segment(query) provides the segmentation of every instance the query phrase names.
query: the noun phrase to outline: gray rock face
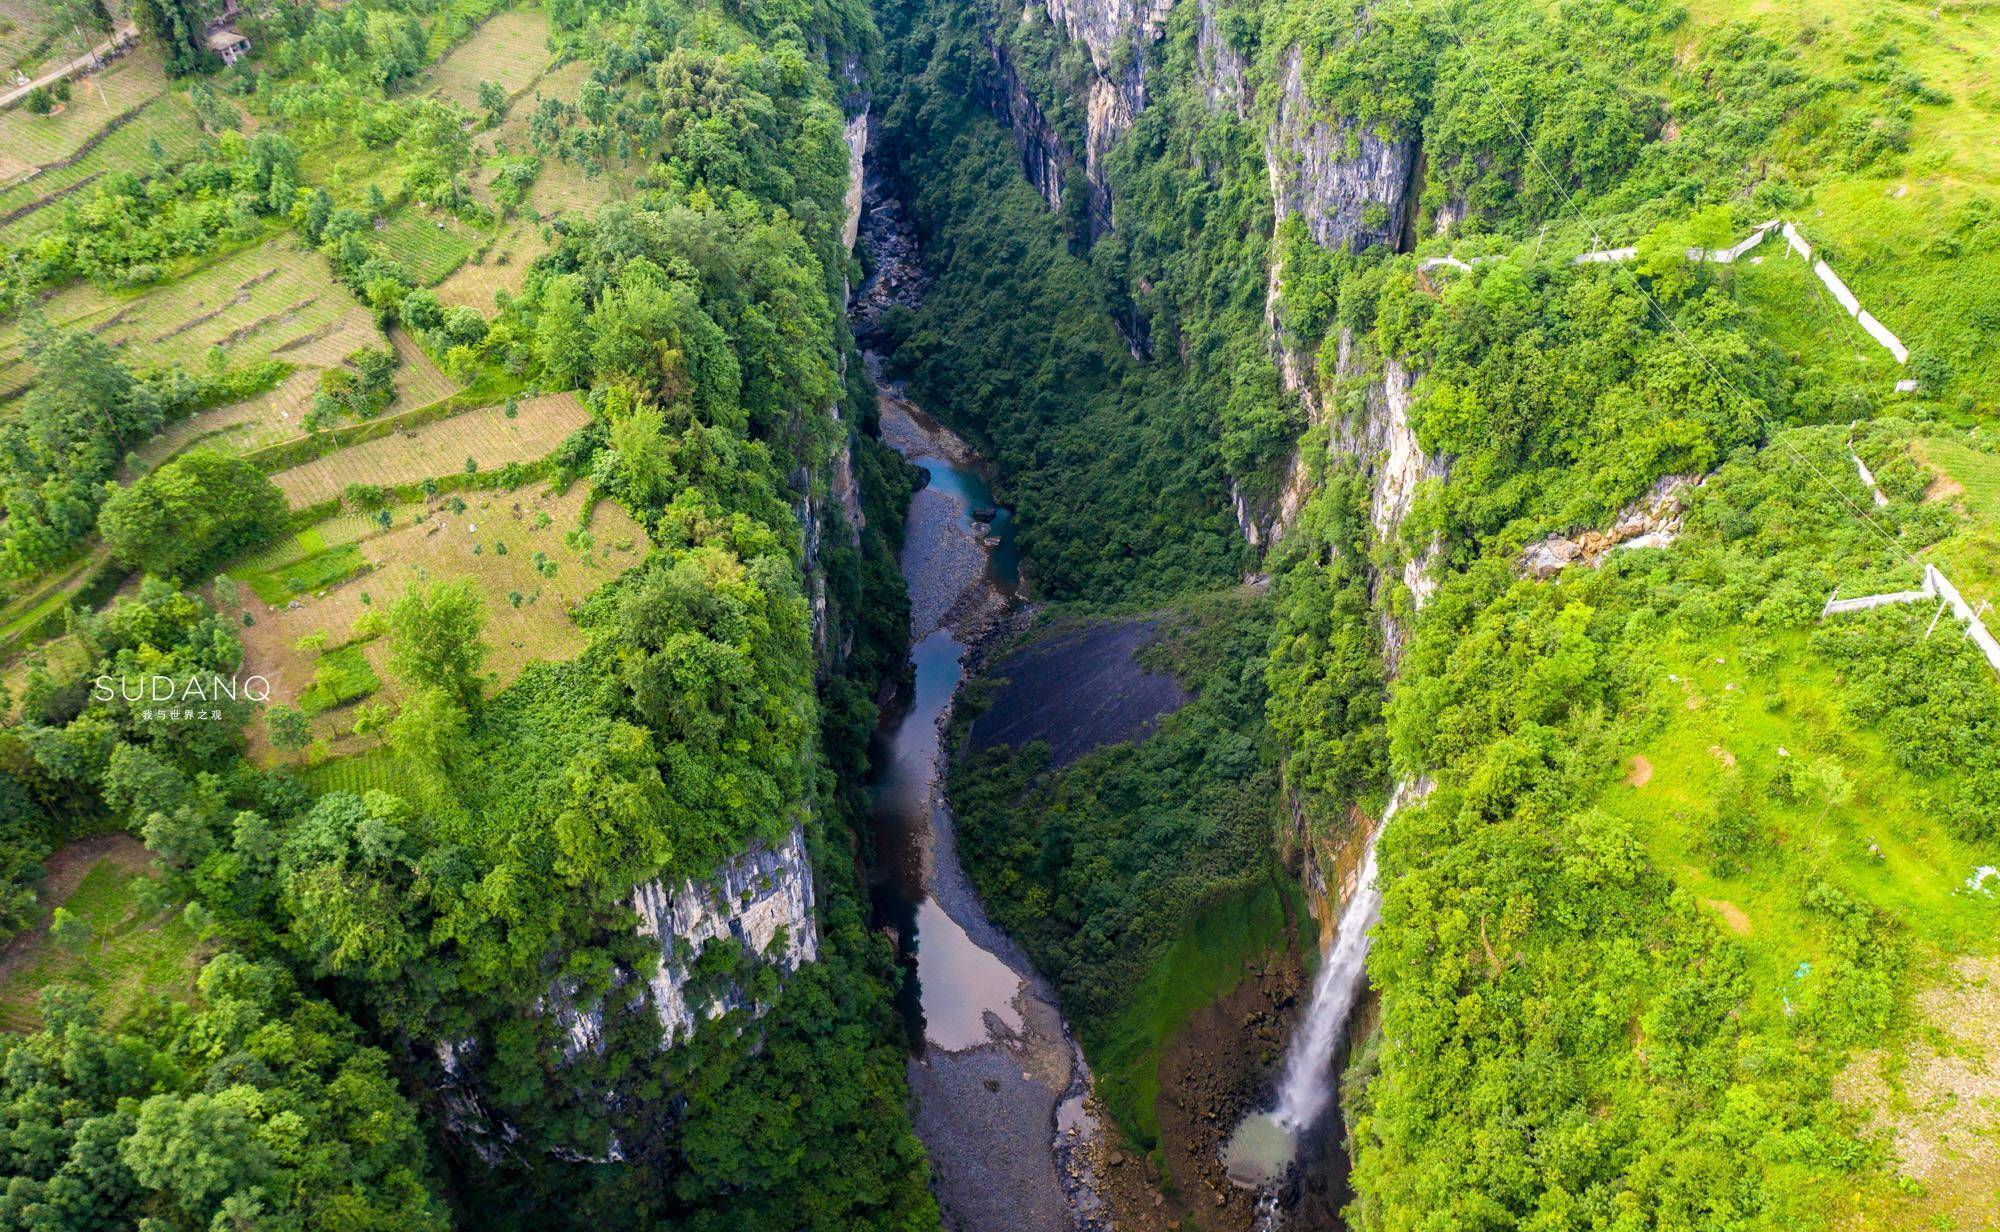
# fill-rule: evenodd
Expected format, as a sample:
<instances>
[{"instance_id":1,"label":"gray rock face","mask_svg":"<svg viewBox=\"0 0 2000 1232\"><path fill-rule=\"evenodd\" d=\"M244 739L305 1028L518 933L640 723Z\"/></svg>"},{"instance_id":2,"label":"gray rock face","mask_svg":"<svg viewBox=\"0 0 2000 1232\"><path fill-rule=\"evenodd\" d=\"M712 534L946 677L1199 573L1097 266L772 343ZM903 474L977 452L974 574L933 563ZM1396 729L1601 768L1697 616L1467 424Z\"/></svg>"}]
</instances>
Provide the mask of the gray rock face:
<instances>
[{"instance_id":1,"label":"gray rock face","mask_svg":"<svg viewBox=\"0 0 2000 1232\"><path fill-rule=\"evenodd\" d=\"M732 941L757 954L788 975L817 957L818 938L811 871L801 828L796 828L775 848L757 842L705 881L685 880L676 888L655 880L634 888L632 905L639 918L638 932L661 943L661 964L648 986L653 1006L665 1029L668 1044L694 1031L699 1017L711 1020L735 1008L754 1008L743 990L733 986L704 1000L691 1000L687 988L693 958L711 941Z\"/></svg>"},{"instance_id":2,"label":"gray rock face","mask_svg":"<svg viewBox=\"0 0 2000 1232\"><path fill-rule=\"evenodd\" d=\"M1409 421L1413 376L1394 358L1383 359L1381 380L1369 384L1365 412L1337 424L1331 449L1372 460L1371 518L1378 538L1386 542L1395 537L1410 510L1418 484L1426 478L1442 478L1446 472L1442 462L1426 456Z\"/></svg>"},{"instance_id":3,"label":"gray rock face","mask_svg":"<svg viewBox=\"0 0 2000 1232\"><path fill-rule=\"evenodd\" d=\"M1053 21L1064 29L1072 40L1085 46L1097 71L1108 77L1116 75L1115 68L1123 44L1149 44L1158 38L1172 5L1172 0L1042 0L1042 6Z\"/></svg>"},{"instance_id":4,"label":"gray rock face","mask_svg":"<svg viewBox=\"0 0 2000 1232\"><path fill-rule=\"evenodd\" d=\"M865 106L859 113L852 116L846 121L844 136L849 156L850 175L844 203L843 245L846 250L852 251L859 233L864 189L864 159L869 133L869 112Z\"/></svg>"},{"instance_id":5,"label":"gray rock face","mask_svg":"<svg viewBox=\"0 0 2000 1232\"><path fill-rule=\"evenodd\" d=\"M1306 94L1300 53L1295 49L1287 56L1279 90L1278 116L1266 134L1266 153L1277 221L1300 215L1313 238L1323 246L1359 250L1372 244L1396 244L1409 217L1417 143L1409 140L1387 142L1355 121L1324 115Z\"/></svg>"},{"instance_id":6,"label":"gray rock face","mask_svg":"<svg viewBox=\"0 0 2000 1232\"><path fill-rule=\"evenodd\" d=\"M1133 123L1146 104L1146 50L1161 36L1172 0L1042 0L1050 18L1088 51L1093 71L1085 93L1086 129L1085 170L1092 194L1091 213L1093 236L1112 230L1111 189L1102 165L1106 154Z\"/></svg>"},{"instance_id":7,"label":"gray rock face","mask_svg":"<svg viewBox=\"0 0 2000 1232\"><path fill-rule=\"evenodd\" d=\"M1248 118L1251 93L1246 82L1246 65L1241 55L1223 36L1215 21L1215 0L1199 0L1197 31L1197 70L1206 101L1212 112L1233 111L1239 119Z\"/></svg>"},{"instance_id":8,"label":"gray rock face","mask_svg":"<svg viewBox=\"0 0 2000 1232\"><path fill-rule=\"evenodd\" d=\"M1013 133L1024 174L1053 210L1062 204L1064 171L1076 162L1073 154L1058 137L1038 103L1025 88L1006 48L997 42L988 44L996 65L996 81L986 92L986 105Z\"/></svg>"},{"instance_id":9,"label":"gray rock face","mask_svg":"<svg viewBox=\"0 0 2000 1232\"><path fill-rule=\"evenodd\" d=\"M1160 37L1172 0L1039 0L1039 12L1087 52L1091 67L1080 98L1085 116L1083 167L1090 193L1089 218L1093 238L1112 230L1112 199L1104 158L1146 105L1146 49ZM1025 90L1006 47L990 42L999 82L987 101L998 116L1013 129L1025 173L1053 210L1062 204L1063 172L1077 161L1074 153L1054 134L1040 105ZM1037 0L1030 0L1021 20L1036 20Z\"/></svg>"},{"instance_id":10,"label":"gray rock face","mask_svg":"<svg viewBox=\"0 0 2000 1232\"><path fill-rule=\"evenodd\" d=\"M610 997L631 986L630 1007L649 999L662 1027L663 1049L687 1038L700 1024L737 1008L760 1012L745 990L733 985L700 993L690 989L691 968L705 946L712 943L741 945L789 975L817 957L818 937L811 872L802 827L797 827L775 848L757 841L705 880L686 879L674 887L656 879L634 888L631 902L639 918L638 933L659 942L661 962L643 992L619 979ZM491 1164L515 1153L519 1132L491 1108L481 1093L475 1064L482 1045L468 1038L432 1045L445 1077L438 1090L439 1111L450 1134ZM535 1003L534 1013L557 1023L564 1033L563 1056L567 1060L604 1050L604 1002L579 1006L574 985L560 983ZM614 1139L602 1155L585 1156L559 1151L563 1158L613 1161L622 1158L622 1146ZM603 1092L606 1103L616 1102L617 1092Z\"/></svg>"}]
</instances>

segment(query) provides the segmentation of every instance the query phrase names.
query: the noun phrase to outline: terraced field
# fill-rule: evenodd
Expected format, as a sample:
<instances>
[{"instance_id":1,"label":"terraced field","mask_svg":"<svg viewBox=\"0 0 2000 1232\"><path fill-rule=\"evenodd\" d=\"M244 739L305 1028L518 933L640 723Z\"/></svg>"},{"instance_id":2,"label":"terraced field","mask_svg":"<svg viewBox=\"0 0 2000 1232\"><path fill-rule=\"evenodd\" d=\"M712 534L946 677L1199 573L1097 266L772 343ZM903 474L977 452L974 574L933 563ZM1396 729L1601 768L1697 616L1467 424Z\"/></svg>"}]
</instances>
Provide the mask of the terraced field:
<instances>
[{"instance_id":1,"label":"terraced field","mask_svg":"<svg viewBox=\"0 0 2000 1232\"><path fill-rule=\"evenodd\" d=\"M300 368L267 393L248 400L195 415L168 426L134 451L147 467L153 467L197 443L232 453L243 453L273 445L302 434L301 424L317 392L321 368Z\"/></svg>"},{"instance_id":2,"label":"terraced field","mask_svg":"<svg viewBox=\"0 0 2000 1232\"><path fill-rule=\"evenodd\" d=\"M542 217L568 212L585 212L629 194L633 168L625 167L608 174L587 175L583 168L536 151L529 133L528 119L544 97L573 104L590 71L587 64L573 60L548 72L527 94L513 104L503 122L478 140L475 147L481 160L490 160L501 155L538 155L542 160L541 172L526 196L525 205L536 215ZM487 198L483 185L475 191Z\"/></svg>"},{"instance_id":3,"label":"terraced field","mask_svg":"<svg viewBox=\"0 0 2000 1232\"><path fill-rule=\"evenodd\" d=\"M483 470L492 470L510 462L534 460L548 455L572 432L589 421L589 412L572 392L520 400L516 418L508 419L501 407L482 408L354 446L272 476L295 509L340 496L353 483L391 487L462 472L469 457Z\"/></svg>"},{"instance_id":4,"label":"terraced field","mask_svg":"<svg viewBox=\"0 0 2000 1232\"><path fill-rule=\"evenodd\" d=\"M407 265L421 283L428 286L437 284L464 263L481 243L480 234L453 217L405 208L391 218L375 235L389 255Z\"/></svg>"},{"instance_id":5,"label":"terraced field","mask_svg":"<svg viewBox=\"0 0 2000 1232\"><path fill-rule=\"evenodd\" d=\"M0 241L19 244L53 225L61 216L60 204L73 195L87 191L91 183L111 170L141 170L152 165L154 142L170 157L180 158L193 152L202 136L198 120L180 95L170 94L157 98L106 126L99 141L74 156L43 167L39 172L0 192Z\"/></svg>"},{"instance_id":6,"label":"terraced field","mask_svg":"<svg viewBox=\"0 0 2000 1232\"><path fill-rule=\"evenodd\" d=\"M607 203L623 199L630 194L630 168L616 168L593 175L572 162L545 157L542 171L526 196L526 204L540 216L547 217L568 213L588 213Z\"/></svg>"},{"instance_id":7,"label":"terraced field","mask_svg":"<svg viewBox=\"0 0 2000 1232\"><path fill-rule=\"evenodd\" d=\"M340 364L346 356L363 347L381 348L385 342L366 311L358 308L323 333L275 353L275 357L299 367L269 392L251 399L206 411L169 425L135 451L143 464L151 468L197 443L232 453L248 453L304 436L303 421L314 400L322 371ZM407 334L393 328L388 341L402 362L394 377L397 393L391 413L417 409L451 396L457 389Z\"/></svg>"},{"instance_id":8,"label":"terraced field","mask_svg":"<svg viewBox=\"0 0 2000 1232\"><path fill-rule=\"evenodd\" d=\"M434 94L478 111L478 86L481 81L493 81L511 96L529 87L552 59L547 47L550 28L545 10L535 8L504 11L492 17L437 65L430 78Z\"/></svg>"},{"instance_id":9,"label":"terraced field","mask_svg":"<svg viewBox=\"0 0 2000 1232\"><path fill-rule=\"evenodd\" d=\"M448 500L394 509L392 530L353 515L331 520L231 571L245 582L238 603L254 620L242 629L246 671L271 678L275 698L294 704L312 686L326 652L300 652L298 643L321 632L332 654L349 644L362 614L401 595L410 583L469 576L484 600L490 668L502 686L533 660L569 657L584 648L585 636L568 613L592 592L644 557L649 545L644 529L613 501L599 502L591 512L588 541L571 536L588 499L584 484L557 495L535 484L520 489L474 494L456 514ZM260 575L310 574L318 561L339 557L339 571L328 584L269 602L255 594ZM358 646L382 686L373 696L393 700L399 691L387 662L387 647L377 639ZM336 709L315 718L315 727L343 750L353 748L351 710Z\"/></svg>"},{"instance_id":10,"label":"terraced field","mask_svg":"<svg viewBox=\"0 0 2000 1232\"><path fill-rule=\"evenodd\" d=\"M128 363L192 362L219 346L231 364L242 364L274 357L293 363L326 366L363 345L384 345L368 313L333 277L325 259L286 233L262 244L232 253L173 283L133 295L79 285L63 290L45 303L44 312L51 325L89 329L122 351ZM31 379L18 322L0 332L0 397L17 392Z\"/></svg>"},{"instance_id":11,"label":"terraced field","mask_svg":"<svg viewBox=\"0 0 2000 1232\"><path fill-rule=\"evenodd\" d=\"M397 394L393 409L400 412L426 406L457 393L457 387L436 365L416 342L399 327L392 327L389 334L390 342L401 363L394 378Z\"/></svg>"},{"instance_id":12,"label":"terraced field","mask_svg":"<svg viewBox=\"0 0 2000 1232\"><path fill-rule=\"evenodd\" d=\"M0 113L0 183L11 183L38 167L75 155L114 119L134 110L166 92L167 82L159 53L144 42L136 50L116 60L97 73L72 79L73 97L55 114L37 117L20 106Z\"/></svg>"},{"instance_id":13,"label":"terraced field","mask_svg":"<svg viewBox=\"0 0 2000 1232\"><path fill-rule=\"evenodd\" d=\"M0 0L0 75L10 80L16 71L40 64L51 57L51 49L63 35L46 0Z\"/></svg>"},{"instance_id":14,"label":"terraced field","mask_svg":"<svg viewBox=\"0 0 2000 1232\"><path fill-rule=\"evenodd\" d=\"M549 249L539 221L522 218L511 221L497 238L484 258L467 262L436 287L439 301L448 306L469 306L486 313L493 308L496 294L500 289L517 295L523 288L528 270L534 259Z\"/></svg>"}]
</instances>

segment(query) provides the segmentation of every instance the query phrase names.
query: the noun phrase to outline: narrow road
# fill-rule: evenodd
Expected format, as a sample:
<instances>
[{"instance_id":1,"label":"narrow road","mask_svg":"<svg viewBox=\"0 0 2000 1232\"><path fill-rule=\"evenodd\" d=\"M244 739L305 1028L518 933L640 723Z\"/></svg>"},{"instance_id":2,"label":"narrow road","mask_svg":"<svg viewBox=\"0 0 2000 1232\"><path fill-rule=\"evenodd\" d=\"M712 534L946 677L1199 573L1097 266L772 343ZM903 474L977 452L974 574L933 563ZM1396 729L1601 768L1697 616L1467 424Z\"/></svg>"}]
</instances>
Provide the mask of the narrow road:
<instances>
[{"instance_id":1,"label":"narrow road","mask_svg":"<svg viewBox=\"0 0 2000 1232\"><path fill-rule=\"evenodd\" d=\"M11 108L37 88L51 85L76 73L97 67L103 60L128 42L137 38L136 27L128 23L115 29L109 38L93 47L91 51L45 73L36 79L0 94L0 109Z\"/></svg>"}]
</instances>

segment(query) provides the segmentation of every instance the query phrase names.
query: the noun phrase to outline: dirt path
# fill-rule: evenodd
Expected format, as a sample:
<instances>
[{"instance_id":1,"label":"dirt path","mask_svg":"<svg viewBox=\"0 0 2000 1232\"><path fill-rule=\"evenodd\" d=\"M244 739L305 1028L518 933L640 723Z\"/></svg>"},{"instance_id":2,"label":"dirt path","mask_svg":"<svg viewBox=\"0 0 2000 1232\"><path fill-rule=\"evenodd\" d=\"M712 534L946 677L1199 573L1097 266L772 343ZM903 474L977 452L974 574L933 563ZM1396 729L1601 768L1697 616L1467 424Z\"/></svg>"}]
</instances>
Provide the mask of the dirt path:
<instances>
[{"instance_id":1,"label":"dirt path","mask_svg":"<svg viewBox=\"0 0 2000 1232\"><path fill-rule=\"evenodd\" d=\"M52 854L45 863L45 875L39 890L39 897L44 909L36 923L10 939L0 951L0 987L8 984L14 974L37 950L45 937L55 908L66 903L89 872L104 860L112 860L136 873L146 868L153 856L138 840L127 834L117 833L82 840L68 844Z\"/></svg>"},{"instance_id":2,"label":"dirt path","mask_svg":"<svg viewBox=\"0 0 2000 1232\"><path fill-rule=\"evenodd\" d=\"M88 53L46 72L27 83L0 93L0 108L11 107L36 89L48 86L73 74L97 68L137 38L137 26L127 23L121 25L110 38L99 43Z\"/></svg>"}]
</instances>

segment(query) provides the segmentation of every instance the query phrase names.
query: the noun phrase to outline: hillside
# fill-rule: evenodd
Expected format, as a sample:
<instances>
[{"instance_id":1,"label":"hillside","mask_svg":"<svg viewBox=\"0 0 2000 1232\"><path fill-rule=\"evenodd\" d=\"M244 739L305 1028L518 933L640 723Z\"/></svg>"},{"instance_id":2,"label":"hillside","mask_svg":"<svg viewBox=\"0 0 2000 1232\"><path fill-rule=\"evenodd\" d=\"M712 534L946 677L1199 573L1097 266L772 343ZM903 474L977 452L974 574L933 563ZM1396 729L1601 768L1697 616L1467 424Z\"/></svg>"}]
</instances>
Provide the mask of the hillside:
<instances>
[{"instance_id":1,"label":"hillside","mask_svg":"<svg viewBox=\"0 0 2000 1232\"><path fill-rule=\"evenodd\" d=\"M894 154L938 281L896 334L888 369L994 452L1036 582L1061 605L1147 604L1268 574L1268 646L1233 661L1260 681L1284 790L1249 827L1289 860L1332 931L1392 792L1429 795L1385 828L1367 999L1340 1085L1351 1200L1302 1162L1277 1200L1299 1226L1985 1226L1993 1220L1986 1079L1997 838L1986 819L1996 675L1938 599L1821 618L1826 599L1919 588L1935 564L1976 608L1991 592L1979 479L1992 446L1996 296L1994 13L1980 6L1797 10L1757 5L1311 4L1039 5L898 5L884 22L906 86ZM1116 759L1050 771L1032 747L954 773L975 879L1066 992L1108 1108L1179 1216L1201 1226L1250 1226L1211 1129L1272 1100L1280 1066L1251 1017L1224 1041L1187 1008L1131 1038L1189 941L1229 953L1198 912L1242 892L1240 859L1188 876L1232 823L1176 831L1172 805L1133 794ZM1239 779L1210 736L1210 756L1166 771L1175 803ZM1270 976L1252 946L1214 995ZM1198 1079L1180 1053L1206 1037L1206 1068L1242 1077Z\"/></svg>"},{"instance_id":2,"label":"hillside","mask_svg":"<svg viewBox=\"0 0 2000 1232\"><path fill-rule=\"evenodd\" d=\"M872 934L852 857L872 703L901 643L872 613L894 611L895 484L857 500L849 428L873 397L842 320L849 167L841 76L877 53L873 24L858 7L722 15L651 4L429 0L334 5L141 0L137 44L0 116L12 153L0 202L0 472L0 631L8 661L0 759L6 951L1 1223L9 1227L545 1227L549 1220L778 1228L809 1202L828 1226L919 1226L932 1205L907 1119L888 947ZM252 50L228 66L209 50L232 31ZM102 26L107 11L85 2L62 20Z\"/></svg>"},{"instance_id":3,"label":"hillside","mask_svg":"<svg viewBox=\"0 0 2000 1232\"><path fill-rule=\"evenodd\" d=\"M20 74L0 139L0 1227L193 1232L223 1228L1099 1232L2000 1228L2000 433L2000 8L1988 2L1785 5L1756 0L728 0L0 0L0 66Z\"/></svg>"}]
</instances>

